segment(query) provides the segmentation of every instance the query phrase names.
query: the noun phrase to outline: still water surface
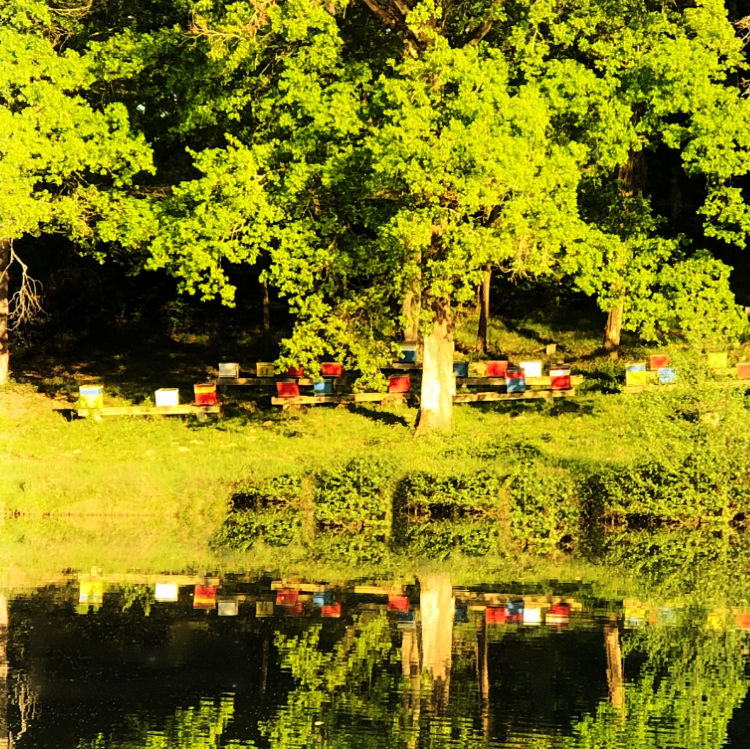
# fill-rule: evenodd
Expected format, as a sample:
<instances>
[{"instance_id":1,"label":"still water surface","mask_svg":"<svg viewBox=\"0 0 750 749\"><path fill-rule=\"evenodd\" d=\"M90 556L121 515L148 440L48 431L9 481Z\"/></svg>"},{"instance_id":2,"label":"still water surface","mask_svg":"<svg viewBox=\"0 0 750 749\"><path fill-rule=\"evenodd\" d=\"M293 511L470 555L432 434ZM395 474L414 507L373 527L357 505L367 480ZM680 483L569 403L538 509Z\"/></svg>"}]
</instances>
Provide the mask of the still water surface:
<instances>
[{"instance_id":1,"label":"still water surface","mask_svg":"<svg viewBox=\"0 0 750 749\"><path fill-rule=\"evenodd\" d=\"M371 580L328 585L316 580L286 580L275 577L108 576L97 572L38 588L6 591L0 598L0 623L7 620L0 664L0 747L35 749L266 747L455 747L605 749L750 747L750 708L747 669L750 616L740 605L702 606L700 596L678 602L640 598L601 599L582 583L490 584L457 588L446 574L423 576L403 585Z\"/></svg>"}]
</instances>

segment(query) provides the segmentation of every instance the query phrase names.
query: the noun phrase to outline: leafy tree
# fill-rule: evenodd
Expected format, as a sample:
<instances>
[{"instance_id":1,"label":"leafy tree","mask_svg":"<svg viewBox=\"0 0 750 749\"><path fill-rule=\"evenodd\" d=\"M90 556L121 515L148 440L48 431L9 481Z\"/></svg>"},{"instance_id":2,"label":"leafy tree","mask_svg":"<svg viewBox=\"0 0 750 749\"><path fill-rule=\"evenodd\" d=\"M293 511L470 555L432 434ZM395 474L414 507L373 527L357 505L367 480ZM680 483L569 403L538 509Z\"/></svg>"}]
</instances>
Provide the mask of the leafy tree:
<instances>
[{"instance_id":1,"label":"leafy tree","mask_svg":"<svg viewBox=\"0 0 750 749\"><path fill-rule=\"evenodd\" d=\"M0 10L0 272L0 385L6 381L9 367L8 327L29 317L38 305L37 289L14 245L16 240L45 231L60 231L82 239L92 234L87 219L93 190L118 190L128 183L136 173L150 168L150 152L143 139L131 133L125 108L115 103L99 109L84 98L95 80L90 59L84 54L62 48L67 30L53 10L39 0L8 0ZM14 295L10 296L13 265L20 269Z\"/></svg>"}]
</instances>

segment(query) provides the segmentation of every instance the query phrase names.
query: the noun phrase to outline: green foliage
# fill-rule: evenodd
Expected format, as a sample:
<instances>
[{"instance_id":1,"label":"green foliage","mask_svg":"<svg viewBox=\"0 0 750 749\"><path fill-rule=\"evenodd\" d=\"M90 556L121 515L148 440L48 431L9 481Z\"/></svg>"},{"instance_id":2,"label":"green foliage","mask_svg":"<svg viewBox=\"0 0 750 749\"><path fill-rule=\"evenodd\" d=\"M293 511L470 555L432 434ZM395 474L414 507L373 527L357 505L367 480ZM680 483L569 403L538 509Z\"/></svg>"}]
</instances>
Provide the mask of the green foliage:
<instances>
[{"instance_id":1,"label":"green foliage","mask_svg":"<svg viewBox=\"0 0 750 749\"><path fill-rule=\"evenodd\" d=\"M576 477L567 469L549 465L547 461L523 459L514 465L509 486L509 497L511 537L523 546L542 553L551 552L566 537L569 544L579 536L581 528L581 514Z\"/></svg>"},{"instance_id":2,"label":"green foliage","mask_svg":"<svg viewBox=\"0 0 750 749\"><path fill-rule=\"evenodd\" d=\"M497 475L484 471L473 474L443 477L425 473L409 473L401 480L394 496L394 520L396 541L408 554L433 558L445 558L458 549L469 556L482 556L498 546L498 496L500 489L500 481Z\"/></svg>"},{"instance_id":3,"label":"green foliage","mask_svg":"<svg viewBox=\"0 0 750 749\"><path fill-rule=\"evenodd\" d=\"M189 747L193 749L254 749L254 742L247 740L226 739L224 735L235 714L234 694L224 694L217 700L203 698L197 706L178 707L173 715L168 717L163 726L157 727L142 720L140 716L131 718L130 725L133 736L123 740L113 736L106 736L102 734L92 741L78 741L77 749L166 749L173 747Z\"/></svg>"},{"instance_id":4,"label":"green foliage","mask_svg":"<svg viewBox=\"0 0 750 749\"><path fill-rule=\"evenodd\" d=\"M212 546L217 549L224 548L240 550L249 550L259 538L271 546L287 546L300 540L302 527L300 502L301 480L298 476L282 475L272 478L259 486L240 486L231 499L231 508L221 527L211 540Z\"/></svg>"},{"instance_id":5,"label":"green foliage","mask_svg":"<svg viewBox=\"0 0 750 749\"><path fill-rule=\"evenodd\" d=\"M315 525L314 549L317 556L328 559L359 562L380 560L386 552L386 544L390 531L390 499L394 477L392 464L375 458L363 458L350 461L339 470L325 472L316 478L313 502L313 513Z\"/></svg>"}]
</instances>

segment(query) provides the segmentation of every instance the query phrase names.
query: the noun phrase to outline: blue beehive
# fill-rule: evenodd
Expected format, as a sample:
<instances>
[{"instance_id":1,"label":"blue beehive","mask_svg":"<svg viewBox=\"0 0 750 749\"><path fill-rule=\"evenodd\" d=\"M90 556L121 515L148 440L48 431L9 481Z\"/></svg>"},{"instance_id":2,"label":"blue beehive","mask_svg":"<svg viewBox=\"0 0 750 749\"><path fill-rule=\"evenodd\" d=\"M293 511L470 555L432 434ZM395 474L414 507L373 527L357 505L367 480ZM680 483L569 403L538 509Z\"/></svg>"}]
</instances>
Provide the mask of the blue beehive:
<instances>
[{"instance_id":1,"label":"blue beehive","mask_svg":"<svg viewBox=\"0 0 750 749\"><path fill-rule=\"evenodd\" d=\"M313 593L313 605L321 607L325 605L331 605L333 602L333 590L325 590Z\"/></svg>"},{"instance_id":2,"label":"blue beehive","mask_svg":"<svg viewBox=\"0 0 750 749\"><path fill-rule=\"evenodd\" d=\"M506 603L506 617L507 621L521 621L524 609L524 603L522 599L510 601Z\"/></svg>"},{"instance_id":3,"label":"blue beehive","mask_svg":"<svg viewBox=\"0 0 750 749\"><path fill-rule=\"evenodd\" d=\"M400 360L405 363L416 363L417 359L417 345L409 343L402 343L401 346L401 356Z\"/></svg>"},{"instance_id":4,"label":"blue beehive","mask_svg":"<svg viewBox=\"0 0 750 749\"><path fill-rule=\"evenodd\" d=\"M526 388L524 372L522 370L514 369L513 370L509 369L506 373L506 389L508 393L524 393Z\"/></svg>"},{"instance_id":5,"label":"blue beehive","mask_svg":"<svg viewBox=\"0 0 750 749\"><path fill-rule=\"evenodd\" d=\"M660 384L671 384L677 382L677 375L676 370L672 367L660 367L657 371L658 380Z\"/></svg>"},{"instance_id":6,"label":"blue beehive","mask_svg":"<svg viewBox=\"0 0 750 749\"><path fill-rule=\"evenodd\" d=\"M469 363L466 361L459 361L453 363L453 372L455 376L463 378L468 377L468 369Z\"/></svg>"},{"instance_id":7,"label":"blue beehive","mask_svg":"<svg viewBox=\"0 0 750 749\"><path fill-rule=\"evenodd\" d=\"M315 395L329 395L333 394L333 379L322 379L324 380L315 381L313 384L313 390Z\"/></svg>"}]
</instances>

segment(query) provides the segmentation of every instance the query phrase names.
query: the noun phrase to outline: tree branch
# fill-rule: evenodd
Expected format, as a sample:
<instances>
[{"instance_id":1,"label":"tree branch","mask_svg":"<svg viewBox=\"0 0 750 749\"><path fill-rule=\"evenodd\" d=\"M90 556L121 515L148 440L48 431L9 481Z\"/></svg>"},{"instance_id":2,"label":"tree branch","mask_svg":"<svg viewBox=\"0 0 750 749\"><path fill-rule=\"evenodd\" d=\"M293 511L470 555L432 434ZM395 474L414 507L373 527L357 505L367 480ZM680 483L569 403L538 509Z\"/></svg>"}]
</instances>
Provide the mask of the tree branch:
<instances>
[{"instance_id":1,"label":"tree branch","mask_svg":"<svg viewBox=\"0 0 750 749\"><path fill-rule=\"evenodd\" d=\"M20 268L21 276L18 288L9 299L9 329L13 330L24 324L29 322L43 313L43 308L41 304L42 292L42 284L28 274L28 266L24 263L16 252L11 241L10 246L10 259L7 265L0 273L0 279L9 279L11 267L15 264Z\"/></svg>"}]
</instances>

